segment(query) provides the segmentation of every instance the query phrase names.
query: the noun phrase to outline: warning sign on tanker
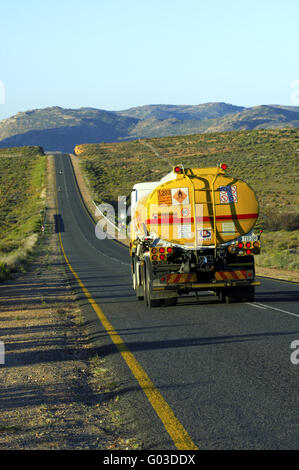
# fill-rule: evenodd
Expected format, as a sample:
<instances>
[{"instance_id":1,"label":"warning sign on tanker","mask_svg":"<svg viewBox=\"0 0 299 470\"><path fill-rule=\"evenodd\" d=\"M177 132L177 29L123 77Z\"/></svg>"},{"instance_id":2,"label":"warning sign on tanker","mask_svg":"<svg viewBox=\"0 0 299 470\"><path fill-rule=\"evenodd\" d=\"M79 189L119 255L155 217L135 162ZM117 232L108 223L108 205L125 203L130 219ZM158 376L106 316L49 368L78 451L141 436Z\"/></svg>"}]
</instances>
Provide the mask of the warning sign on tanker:
<instances>
[{"instance_id":1,"label":"warning sign on tanker","mask_svg":"<svg viewBox=\"0 0 299 470\"><path fill-rule=\"evenodd\" d=\"M220 202L221 204L236 203L238 202L237 195L237 187L235 186L224 186L219 188L220 194Z\"/></svg>"},{"instance_id":2,"label":"warning sign on tanker","mask_svg":"<svg viewBox=\"0 0 299 470\"><path fill-rule=\"evenodd\" d=\"M171 189L162 189L160 190L158 190L158 204L161 205L172 205Z\"/></svg>"},{"instance_id":3,"label":"warning sign on tanker","mask_svg":"<svg viewBox=\"0 0 299 470\"><path fill-rule=\"evenodd\" d=\"M189 204L189 192L188 188L173 188L171 189L172 201L172 205L185 204Z\"/></svg>"}]
</instances>

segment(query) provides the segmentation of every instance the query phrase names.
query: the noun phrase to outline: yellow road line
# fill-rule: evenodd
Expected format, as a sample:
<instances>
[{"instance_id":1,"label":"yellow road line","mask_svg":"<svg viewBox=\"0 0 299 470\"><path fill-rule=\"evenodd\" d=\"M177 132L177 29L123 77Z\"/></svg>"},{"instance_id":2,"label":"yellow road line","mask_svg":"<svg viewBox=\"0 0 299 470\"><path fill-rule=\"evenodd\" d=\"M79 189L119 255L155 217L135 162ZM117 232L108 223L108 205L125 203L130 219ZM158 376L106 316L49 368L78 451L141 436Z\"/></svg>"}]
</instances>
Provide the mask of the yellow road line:
<instances>
[{"instance_id":1,"label":"yellow road line","mask_svg":"<svg viewBox=\"0 0 299 470\"><path fill-rule=\"evenodd\" d=\"M62 252L66 263L71 272L74 276L89 302L115 345L141 387L174 443L178 450L198 450L198 448L192 440L183 426L175 415L171 408L157 389L145 371L135 357L130 351L123 340L114 329L102 310L93 298L90 293L73 268L66 255L62 241L61 233L59 231L59 239ZM58 199L56 194L56 208L58 214Z\"/></svg>"}]
</instances>

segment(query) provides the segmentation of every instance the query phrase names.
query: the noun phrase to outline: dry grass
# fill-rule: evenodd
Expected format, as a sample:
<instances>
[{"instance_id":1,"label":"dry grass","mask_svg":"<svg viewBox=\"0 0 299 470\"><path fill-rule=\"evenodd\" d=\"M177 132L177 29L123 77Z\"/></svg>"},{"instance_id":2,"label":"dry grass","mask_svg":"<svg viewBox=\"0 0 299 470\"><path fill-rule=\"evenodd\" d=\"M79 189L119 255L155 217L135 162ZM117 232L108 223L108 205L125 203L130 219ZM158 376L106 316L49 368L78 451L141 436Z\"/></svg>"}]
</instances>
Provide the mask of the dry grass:
<instances>
[{"instance_id":1,"label":"dry grass","mask_svg":"<svg viewBox=\"0 0 299 470\"><path fill-rule=\"evenodd\" d=\"M0 367L0 449L8 450L121 449L137 449L140 445L128 424L129 416L118 394L119 380L104 359L95 354L86 329L84 316L77 300L77 295L71 288L65 264L61 256L58 238L55 232L54 170L53 159L48 157L48 170L50 189L48 193L46 225L48 230L40 245L38 256L34 256L27 272L16 276L14 280L0 284L0 311L1 325L0 338L5 340L6 356L5 365Z\"/></svg>"},{"instance_id":2,"label":"dry grass","mask_svg":"<svg viewBox=\"0 0 299 470\"><path fill-rule=\"evenodd\" d=\"M12 271L24 270L30 256L36 247L44 217L46 202L45 184L46 164L47 158L40 152L39 148L25 148L15 149L1 149L0 156L0 278L4 278Z\"/></svg>"}]
</instances>

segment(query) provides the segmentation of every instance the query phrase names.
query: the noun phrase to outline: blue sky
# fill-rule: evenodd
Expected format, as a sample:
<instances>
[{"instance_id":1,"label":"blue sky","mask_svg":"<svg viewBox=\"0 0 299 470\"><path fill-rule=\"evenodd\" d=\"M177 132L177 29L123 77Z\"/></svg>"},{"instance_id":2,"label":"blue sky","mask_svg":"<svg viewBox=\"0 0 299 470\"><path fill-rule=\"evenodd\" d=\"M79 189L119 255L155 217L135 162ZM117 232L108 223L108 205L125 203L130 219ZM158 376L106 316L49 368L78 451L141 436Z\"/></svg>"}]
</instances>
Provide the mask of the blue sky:
<instances>
[{"instance_id":1,"label":"blue sky","mask_svg":"<svg viewBox=\"0 0 299 470\"><path fill-rule=\"evenodd\" d=\"M44 2L33 0L11 0L0 4L0 101L5 87L5 103L0 105L0 120L21 111L55 105L71 108L87 106L111 110L118 110L146 104L196 104L214 101L222 101L238 105L251 106L262 104L296 104L291 98L297 90L290 88L293 82L299 89L299 40L299 0L264 0L247 2L240 0L215 1L199 0L125 0L53 0Z\"/></svg>"}]
</instances>

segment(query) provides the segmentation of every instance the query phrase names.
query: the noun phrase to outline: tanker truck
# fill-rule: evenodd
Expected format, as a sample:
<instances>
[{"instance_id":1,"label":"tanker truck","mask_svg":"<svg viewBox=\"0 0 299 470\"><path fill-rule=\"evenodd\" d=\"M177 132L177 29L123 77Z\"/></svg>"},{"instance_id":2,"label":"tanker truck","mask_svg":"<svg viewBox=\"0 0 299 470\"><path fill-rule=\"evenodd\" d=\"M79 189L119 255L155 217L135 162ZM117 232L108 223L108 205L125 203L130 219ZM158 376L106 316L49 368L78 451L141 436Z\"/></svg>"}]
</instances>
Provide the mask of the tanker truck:
<instances>
[{"instance_id":1,"label":"tanker truck","mask_svg":"<svg viewBox=\"0 0 299 470\"><path fill-rule=\"evenodd\" d=\"M131 215L130 248L132 279L137 298L144 301L148 307L152 307L176 305L179 296L201 291L212 291L219 302L254 301L255 287L261 284L255 278L254 255L260 254L260 234L254 234L253 229L258 217L258 202L254 192L247 183L226 174L227 165L223 163L216 167L206 168L185 168L181 165L176 167L159 181L135 184L131 194Z\"/></svg>"}]
</instances>

